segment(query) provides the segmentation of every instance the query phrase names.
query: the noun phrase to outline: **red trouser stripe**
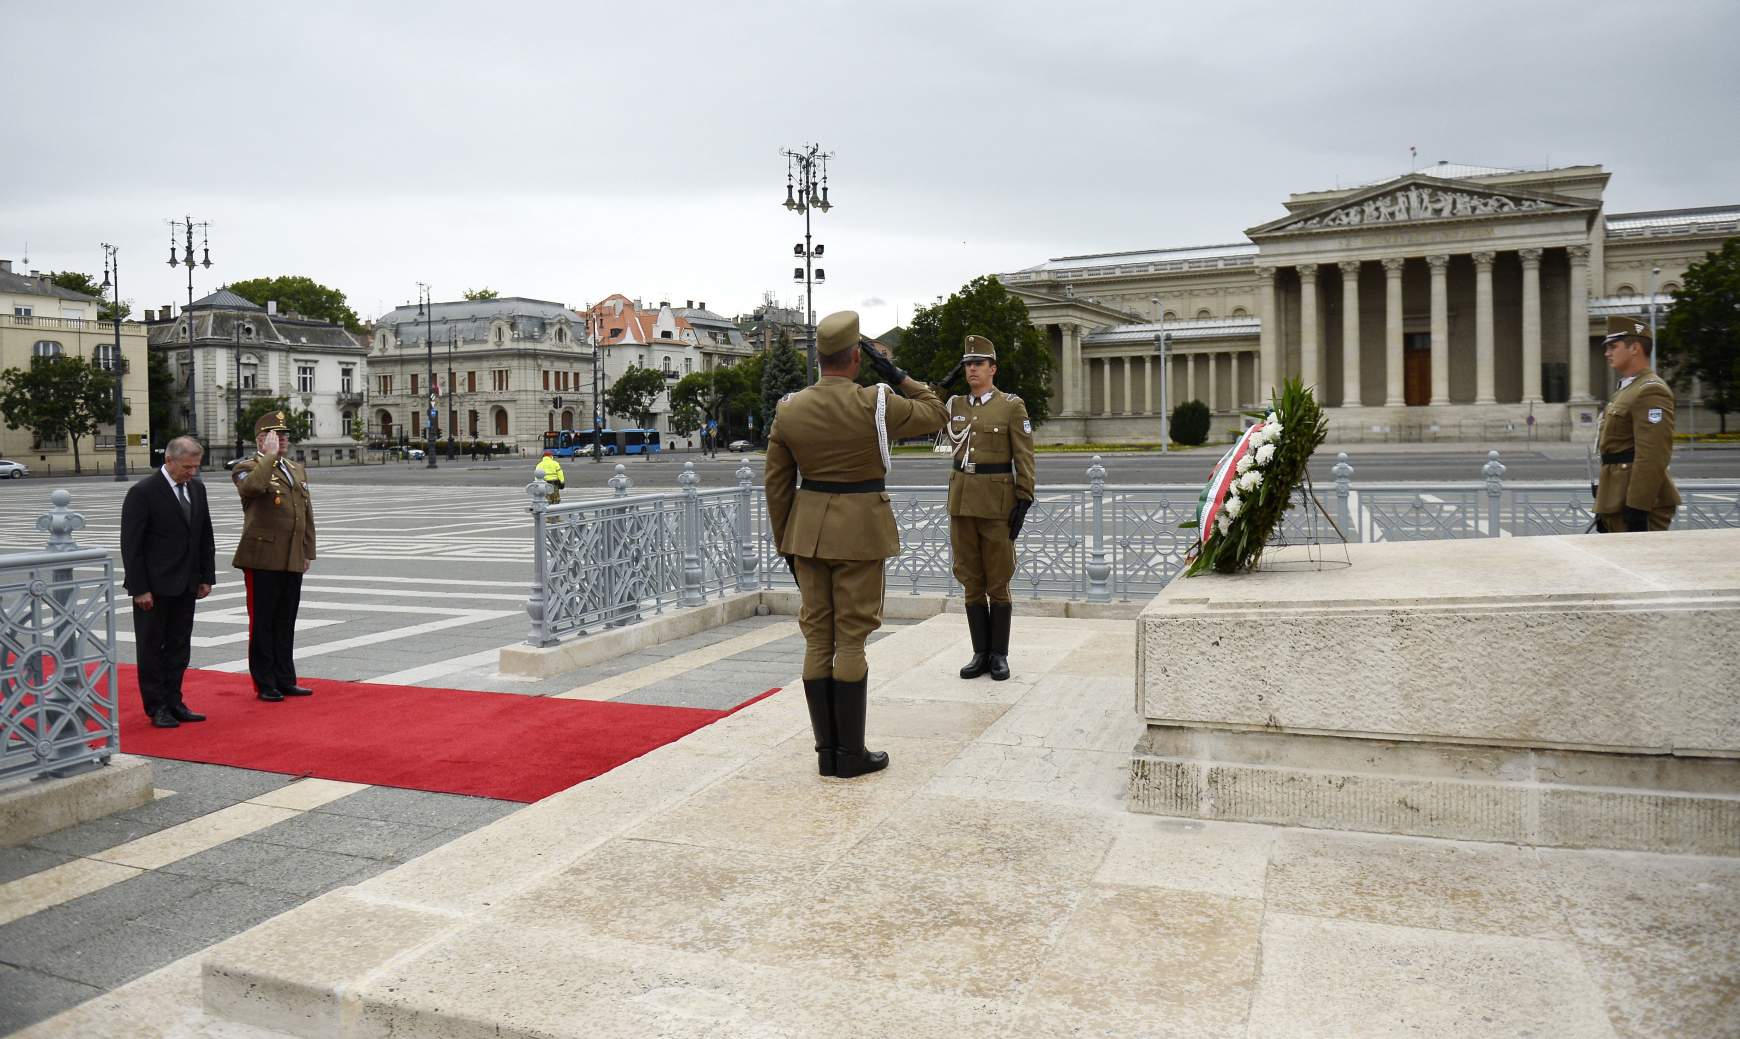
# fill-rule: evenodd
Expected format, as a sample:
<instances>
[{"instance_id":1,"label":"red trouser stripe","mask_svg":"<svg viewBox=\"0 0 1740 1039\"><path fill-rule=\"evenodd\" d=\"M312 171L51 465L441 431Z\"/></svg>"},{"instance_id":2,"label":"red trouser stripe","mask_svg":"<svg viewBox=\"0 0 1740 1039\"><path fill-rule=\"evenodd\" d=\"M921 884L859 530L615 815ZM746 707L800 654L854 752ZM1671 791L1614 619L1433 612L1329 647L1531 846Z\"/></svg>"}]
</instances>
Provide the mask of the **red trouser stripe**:
<instances>
[{"instance_id":1,"label":"red trouser stripe","mask_svg":"<svg viewBox=\"0 0 1740 1039\"><path fill-rule=\"evenodd\" d=\"M242 568L244 576L246 605L248 616L248 630L250 645L252 638L252 628L254 613L254 579L253 570L248 568Z\"/></svg>"}]
</instances>

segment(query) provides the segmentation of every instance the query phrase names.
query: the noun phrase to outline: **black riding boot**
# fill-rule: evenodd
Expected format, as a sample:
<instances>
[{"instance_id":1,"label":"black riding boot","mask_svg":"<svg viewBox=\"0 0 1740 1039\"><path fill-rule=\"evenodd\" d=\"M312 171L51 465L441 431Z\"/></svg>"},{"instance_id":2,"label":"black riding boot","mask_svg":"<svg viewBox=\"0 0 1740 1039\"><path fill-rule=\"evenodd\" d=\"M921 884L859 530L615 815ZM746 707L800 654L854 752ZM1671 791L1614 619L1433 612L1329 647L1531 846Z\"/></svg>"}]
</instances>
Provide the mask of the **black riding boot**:
<instances>
[{"instance_id":1,"label":"black riding boot","mask_svg":"<svg viewBox=\"0 0 1740 1039\"><path fill-rule=\"evenodd\" d=\"M988 653L991 644L990 637L991 624L989 607L982 605L967 605L965 610L974 653L970 661L959 671L961 679L973 679L986 673L989 669Z\"/></svg>"},{"instance_id":2,"label":"black riding boot","mask_svg":"<svg viewBox=\"0 0 1740 1039\"><path fill-rule=\"evenodd\" d=\"M1007 658L1013 604L992 602L989 607L990 639L990 650L988 656L988 669L994 681L1007 680L1010 676Z\"/></svg>"},{"instance_id":3,"label":"black riding boot","mask_svg":"<svg viewBox=\"0 0 1740 1039\"><path fill-rule=\"evenodd\" d=\"M836 776L847 778L879 771L887 767L889 761L887 753L866 750L865 735L867 708L867 677L851 682L833 679L833 701L835 725L839 740L835 756Z\"/></svg>"},{"instance_id":4,"label":"black riding boot","mask_svg":"<svg viewBox=\"0 0 1740 1039\"><path fill-rule=\"evenodd\" d=\"M819 774L823 776L836 776L836 749L838 737L835 731L835 722L832 699L833 678L827 677L815 679L804 679L804 689L815 740Z\"/></svg>"}]
</instances>

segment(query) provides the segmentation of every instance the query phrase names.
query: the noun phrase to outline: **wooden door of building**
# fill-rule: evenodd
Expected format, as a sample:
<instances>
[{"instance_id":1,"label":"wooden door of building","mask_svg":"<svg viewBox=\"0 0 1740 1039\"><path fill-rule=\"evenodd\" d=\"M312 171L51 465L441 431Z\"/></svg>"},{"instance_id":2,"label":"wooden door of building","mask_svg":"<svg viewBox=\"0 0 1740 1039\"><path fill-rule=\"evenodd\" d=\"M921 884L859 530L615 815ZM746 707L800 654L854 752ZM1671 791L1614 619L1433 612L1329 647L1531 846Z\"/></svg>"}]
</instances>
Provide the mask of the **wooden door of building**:
<instances>
[{"instance_id":1,"label":"wooden door of building","mask_svg":"<svg viewBox=\"0 0 1740 1039\"><path fill-rule=\"evenodd\" d=\"M1431 358L1429 333L1409 333L1404 336L1404 400L1408 406L1423 406L1429 404L1431 397Z\"/></svg>"}]
</instances>

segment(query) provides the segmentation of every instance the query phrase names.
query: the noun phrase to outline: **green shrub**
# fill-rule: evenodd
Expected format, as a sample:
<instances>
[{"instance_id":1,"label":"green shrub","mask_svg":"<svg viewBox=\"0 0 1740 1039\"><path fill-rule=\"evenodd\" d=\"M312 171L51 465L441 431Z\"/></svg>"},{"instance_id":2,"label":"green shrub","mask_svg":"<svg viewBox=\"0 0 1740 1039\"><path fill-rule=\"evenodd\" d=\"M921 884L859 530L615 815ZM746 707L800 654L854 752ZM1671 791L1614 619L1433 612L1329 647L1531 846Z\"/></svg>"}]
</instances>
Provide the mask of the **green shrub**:
<instances>
[{"instance_id":1,"label":"green shrub","mask_svg":"<svg viewBox=\"0 0 1740 1039\"><path fill-rule=\"evenodd\" d=\"M1209 408L1201 400L1192 400L1182 403L1175 408L1169 423L1169 433L1171 441L1188 446L1199 446L1206 442L1210 430L1211 420Z\"/></svg>"}]
</instances>

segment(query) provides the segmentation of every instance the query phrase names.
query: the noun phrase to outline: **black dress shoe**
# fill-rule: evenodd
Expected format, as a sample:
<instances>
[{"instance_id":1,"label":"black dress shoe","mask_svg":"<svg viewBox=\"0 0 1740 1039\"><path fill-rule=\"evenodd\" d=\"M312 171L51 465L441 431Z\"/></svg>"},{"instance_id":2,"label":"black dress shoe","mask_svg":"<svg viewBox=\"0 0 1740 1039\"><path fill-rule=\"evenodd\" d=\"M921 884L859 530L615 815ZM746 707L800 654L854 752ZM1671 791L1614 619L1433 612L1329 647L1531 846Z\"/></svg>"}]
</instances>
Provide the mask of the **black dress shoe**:
<instances>
[{"instance_id":1,"label":"black dress shoe","mask_svg":"<svg viewBox=\"0 0 1740 1039\"><path fill-rule=\"evenodd\" d=\"M309 696L313 695L313 690L307 687L292 684L287 686L282 686L279 690L282 695L287 697L294 696Z\"/></svg>"},{"instance_id":2,"label":"black dress shoe","mask_svg":"<svg viewBox=\"0 0 1740 1039\"><path fill-rule=\"evenodd\" d=\"M257 698L263 701L274 702L281 702L284 698L282 694L275 689L256 686L256 690Z\"/></svg>"},{"instance_id":3,"label":"black dress shoe","mask_svg":"<svg viewBox=\"0 0 1740 1039\"><path fill-rule=\"evenodd\" d=\"M180 723L170 707L161 707L151 715L152 726L160 728L171 728L178 727Z\"/></svg>"},{"instance_id":4,"label":"black dress shoe","mask_svg":"<svg viewBox=\"0 0 1740 1039\"><path fill-rule=\"evenodd\" d=\"M203 722L207 716L190 710L183 704L177 704L167 708L178 722Z\"/></svg>"}]
</instances>

